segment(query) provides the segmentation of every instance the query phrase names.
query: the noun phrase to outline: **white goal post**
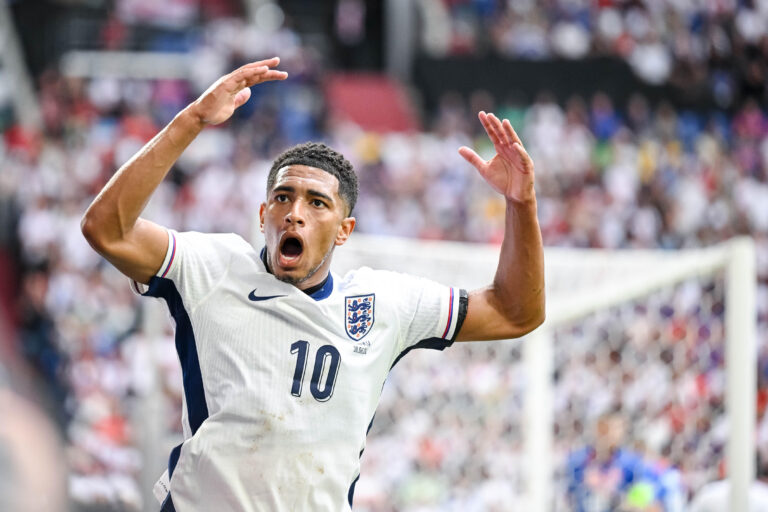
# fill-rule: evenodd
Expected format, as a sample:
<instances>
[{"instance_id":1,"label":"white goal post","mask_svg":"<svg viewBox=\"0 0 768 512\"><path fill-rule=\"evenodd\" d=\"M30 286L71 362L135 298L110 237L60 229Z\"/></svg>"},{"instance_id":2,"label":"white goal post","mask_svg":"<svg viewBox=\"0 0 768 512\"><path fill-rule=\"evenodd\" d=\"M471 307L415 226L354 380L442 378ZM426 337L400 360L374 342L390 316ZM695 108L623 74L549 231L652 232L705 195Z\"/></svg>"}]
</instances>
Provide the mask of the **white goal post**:
<instances>
[{"instance_id":1,"label":"white goal post","mask_svg":"<svg viewBox=\"0 0 768 512\"><path fill-rule=\"evenodd\" d=\"M754 477L755 469L754 456L756 372L756 278L754 245L751 239L743 237L704 249L670 250L625 250L619 251L554 248L546 248L547 318L545 324L523 341L523 361L527 376L524 398L523 439L525 458L536 463L527 465L526 510L546 512L552 510L554 465L553 450L553 329L604 309L632 301L689 279L718 273L724 275L725 285L726 390L725 401L728 426L727 457L728 477L731 483L730 510L747 510L747 490ZM498 260L498 246L447 242L389 238L355 234L345 246L334 252L334 270L338 273L361 266L399 271L470 289L481 287L491 282Z\"/></svg>"}]
</instances>

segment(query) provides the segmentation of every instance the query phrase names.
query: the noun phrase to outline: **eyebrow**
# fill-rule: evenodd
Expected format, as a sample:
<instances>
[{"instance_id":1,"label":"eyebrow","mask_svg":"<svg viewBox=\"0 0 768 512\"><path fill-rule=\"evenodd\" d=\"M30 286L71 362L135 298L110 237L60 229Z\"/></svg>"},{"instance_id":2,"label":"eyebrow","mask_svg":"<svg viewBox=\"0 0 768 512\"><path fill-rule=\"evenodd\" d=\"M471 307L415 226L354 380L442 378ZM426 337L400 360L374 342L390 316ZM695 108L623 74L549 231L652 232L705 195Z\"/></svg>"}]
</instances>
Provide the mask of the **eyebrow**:
<instances>
[{"instance_id":1,"label":"eyebrow","mask_svg":"<svg viewBox=\"0 0 768 512\"><path fill-rule=\"evenodd\" d=\"M333 198L322 192L311 189L307 191L309 195L318 197L324 199L332 204L334 203ZM292 193L295 193L295 188L291 186L284 185L280 185L273 189L273 193L280 191Z\"/></svg>"}]
</instances>

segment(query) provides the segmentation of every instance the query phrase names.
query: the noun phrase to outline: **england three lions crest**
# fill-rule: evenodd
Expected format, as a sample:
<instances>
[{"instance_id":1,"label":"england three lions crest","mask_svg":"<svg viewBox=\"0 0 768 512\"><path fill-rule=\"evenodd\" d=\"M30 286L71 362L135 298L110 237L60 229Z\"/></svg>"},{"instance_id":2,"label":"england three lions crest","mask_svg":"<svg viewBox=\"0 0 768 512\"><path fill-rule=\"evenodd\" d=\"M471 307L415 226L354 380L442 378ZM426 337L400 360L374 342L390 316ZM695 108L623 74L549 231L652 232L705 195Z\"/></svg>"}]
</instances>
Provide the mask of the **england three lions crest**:
<instances>
[{"instance_id":1,"label":"england three lions crest","mask_svg":"<svg viewBox=\"0 0 768 512\"><path fill-rule=\"evenodd\" d=\"M375 294L346 297L345 314L345 325L346 331L349 337L356 341L361 340L371 329L374 323L374 312Z\"/></svg>"}]
</instances>

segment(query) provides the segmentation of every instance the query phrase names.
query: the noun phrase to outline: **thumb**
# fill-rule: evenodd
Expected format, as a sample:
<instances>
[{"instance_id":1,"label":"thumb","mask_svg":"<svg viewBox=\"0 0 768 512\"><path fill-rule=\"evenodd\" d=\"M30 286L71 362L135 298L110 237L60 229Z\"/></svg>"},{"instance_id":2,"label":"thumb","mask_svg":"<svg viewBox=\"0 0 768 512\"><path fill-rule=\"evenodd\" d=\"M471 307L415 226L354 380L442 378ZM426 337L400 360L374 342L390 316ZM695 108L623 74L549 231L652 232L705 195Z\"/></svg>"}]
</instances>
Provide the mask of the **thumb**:
<instances>
[{"instance_id":1,"label":"thumb","mask_svg":"<svg viewBox=\"0 0 768 512\"><path fill-rule=\"evenodd\" d=\"M466 146L461 146L458 151L461 156L469 163L475 167L476 169L481 170L485 166L486 162L474 151Z\"/></svg>"},{"instance_id":2,"label":"thumb","mask_svg":"<svg viewBox=\"0 0 768 512\"><path fill-rule=\"evenodd\" d=\"M251 89L247 87L237 93L234 99L235 108L238 108L247 102L251 95Z\"/></svg>"}]
</instances>

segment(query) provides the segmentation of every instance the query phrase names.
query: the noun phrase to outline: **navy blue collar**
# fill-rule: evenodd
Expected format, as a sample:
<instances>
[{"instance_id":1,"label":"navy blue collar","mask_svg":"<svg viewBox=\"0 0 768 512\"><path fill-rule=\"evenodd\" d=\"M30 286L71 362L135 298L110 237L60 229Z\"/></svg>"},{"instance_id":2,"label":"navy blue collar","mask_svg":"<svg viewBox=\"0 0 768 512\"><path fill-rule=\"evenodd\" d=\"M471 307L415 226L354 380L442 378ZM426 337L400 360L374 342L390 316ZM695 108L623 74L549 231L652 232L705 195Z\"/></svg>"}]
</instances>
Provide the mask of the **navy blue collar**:
<instances>
[{"instance_id":1,"label":"navy blue collar","mask_svg":"<svg viewBox=\"0 0 768 512\"><path fill-rule=\"evenodd\" d=\"M313 299L317 301L324 299L331 295L333 288L333 279L330 271L324 280L319 284L302 291ZM268 264L266 254L266 247L263 247L260 254L261 259L268 273L273 274Z\"/></svg>"},{"instance_id":2,"label":"navy blue collar","mask_svg":"<svg viewBox=\"0 0 768 512\"><path fill-rule=\"evenodd\" d=\"M333 288L333 280L332 276L329 271L327 276L323 282L317 285L303 291L312 298L317 301L324 299L331 295Z\"/></svg>"}]
</instances>

